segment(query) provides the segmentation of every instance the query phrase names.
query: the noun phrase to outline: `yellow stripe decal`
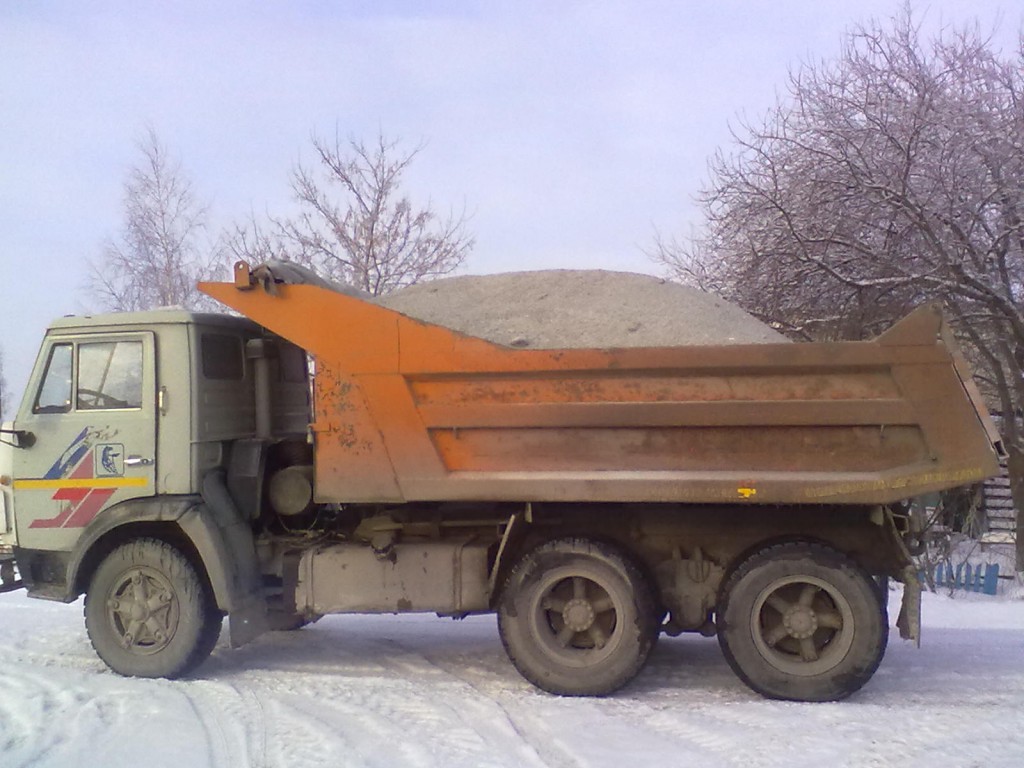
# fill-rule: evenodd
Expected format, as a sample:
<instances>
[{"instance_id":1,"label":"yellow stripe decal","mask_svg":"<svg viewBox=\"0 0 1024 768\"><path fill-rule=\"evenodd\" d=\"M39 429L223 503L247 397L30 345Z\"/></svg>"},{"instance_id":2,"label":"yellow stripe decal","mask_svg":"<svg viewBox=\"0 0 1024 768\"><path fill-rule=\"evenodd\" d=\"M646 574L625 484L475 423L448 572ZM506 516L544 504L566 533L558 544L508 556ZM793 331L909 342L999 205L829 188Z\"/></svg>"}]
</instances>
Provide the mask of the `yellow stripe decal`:
<instances>
[{"instance_id":1,"label":"yellow stripe decal","mask_svg":"<svg viewBox=\"0 0 1024 768\"><path fill-rule=\"evenodd\" d=\"M14 488L28 490L74 488L86 488L90 489L111 488L142 487L148 486L149 482L146 477L112 477L108 478L54 479L23 479L14 481Z\"/></svg>"}]
</instances>

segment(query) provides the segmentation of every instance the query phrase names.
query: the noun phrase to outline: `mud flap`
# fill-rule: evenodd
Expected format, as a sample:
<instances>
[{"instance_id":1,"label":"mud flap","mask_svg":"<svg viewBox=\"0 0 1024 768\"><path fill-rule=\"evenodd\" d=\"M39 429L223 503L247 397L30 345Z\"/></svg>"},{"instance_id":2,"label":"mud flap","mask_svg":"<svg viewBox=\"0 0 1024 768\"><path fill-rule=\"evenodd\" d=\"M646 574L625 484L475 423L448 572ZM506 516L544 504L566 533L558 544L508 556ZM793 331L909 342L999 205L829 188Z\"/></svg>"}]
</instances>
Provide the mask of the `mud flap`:
<instances>
[{"instance_id":1,"label":"mud flap","mask_svg":"<svg viewBox=\"0 0 1024 768\"><path fill-rule=\"evenodd\" d=\"M193 509L181 518L181 526L194 542L204 563L220 609L228 612L230 645L238 648L269 629L260 571L252 532L248 521L237 509L226 487L223 472L215 471L207 474L203 482L202 494L205 505Z\"/></svg>"},{"instance_id":2,"label":"mud flap","mask_svg":"<svg viewBox=\"0 0 1024 768\"><path fill-rule=\"evenodd\" d=\"M901 555L903 566L900 572L900 579L904 586L903 598L896 624L902 638L912 640L920 647L921 627L921 598L922 590L917 567L898 526L892 509L887 507L883 511L885 524L891 535L891 539Z\"/></svg>"},{"instance_id":3,"label":"mud flap","mask_svg":"<svg viewBox=\"0 0 1024 768\"><path fill-rule=\"evenodd\" d=\"M903 569L902 578L904 589L903 598L897 624L901 638L914 640L920 648L921 622L921 598L922 590L916 567L909 565Z\"/></svg>"},{"instance_id":4,"label":"mud flap","mask_svg":"<svg viewBox=\"0 0 1024 768\"><path fill-rule=\"evenodd\" d=\"M265 602L262 598L255 600L251 600L241 607L229 612L229 643L232 648L238 648L248 643L270 629Z\"/></svg>"}]
</instances>

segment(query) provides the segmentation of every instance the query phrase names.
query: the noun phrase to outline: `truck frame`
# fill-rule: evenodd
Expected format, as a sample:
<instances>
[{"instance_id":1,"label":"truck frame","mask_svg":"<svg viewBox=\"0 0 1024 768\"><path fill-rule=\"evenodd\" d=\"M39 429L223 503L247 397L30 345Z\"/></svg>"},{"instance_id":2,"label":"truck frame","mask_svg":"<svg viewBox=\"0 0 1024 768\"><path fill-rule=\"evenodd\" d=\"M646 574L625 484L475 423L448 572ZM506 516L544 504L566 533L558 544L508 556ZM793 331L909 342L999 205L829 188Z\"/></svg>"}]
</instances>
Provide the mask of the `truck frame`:
<instances>
[{"instance_id":1,"label":"truck frame","mask_svg":"<svg viewBox=\"0 0 1024 768\"><path fill-rule=\"evenodd\" d=\"M4 590L25 587L31 596L70 602L85 594L85 623L95 650L112 669L125 675L176 677L195 669L214 649L226 614L232 647L271 629L295 629L326 614L428 612L455 617L494 612L507 655L524 678L546 691L566 695L605 695L628 683L641 669L660 634L716 634L728 664L751 689L771 698L811 701L839 700L865 685L882 659L890 630L883 585L889 577L904 582L904 605L897 623L904 637L919 638L920 588L912 558L919 532L906 500L977 481L998 472L999 439L937 306L924 306L871 342L606 349L514 349L433 325L319 284L285 284L271 267L237 263L233 282L201 284L201 289L242 316L172 310L64 318L50 325L16 419L0 435L0 542L10 553L3 569Z\"/></svg>"}]
</instances>

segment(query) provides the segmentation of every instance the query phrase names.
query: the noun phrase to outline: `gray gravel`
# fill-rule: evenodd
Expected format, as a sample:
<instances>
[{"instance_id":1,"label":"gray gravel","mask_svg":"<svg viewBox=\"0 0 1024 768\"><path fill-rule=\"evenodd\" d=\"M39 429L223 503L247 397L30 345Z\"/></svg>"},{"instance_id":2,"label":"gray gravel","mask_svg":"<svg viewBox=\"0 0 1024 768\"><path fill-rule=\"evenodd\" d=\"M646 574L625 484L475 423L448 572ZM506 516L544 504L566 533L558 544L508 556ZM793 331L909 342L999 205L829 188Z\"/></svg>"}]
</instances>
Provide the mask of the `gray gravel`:
<instances>
[{"instance_id":1,"label":"gray gravel","mask_svg":"<svg viewBox=\"0 0 1024 768\"><path fill-rule=\"evenodd\" d=\"M508 346L534 348L614 347L708 345L786 342L786 338L739 308L714 295L644 274L595 270L548 270L542 271L454 277L418 284L376 299L379 304L412 317Z\"/></svg>"}]
</instances>

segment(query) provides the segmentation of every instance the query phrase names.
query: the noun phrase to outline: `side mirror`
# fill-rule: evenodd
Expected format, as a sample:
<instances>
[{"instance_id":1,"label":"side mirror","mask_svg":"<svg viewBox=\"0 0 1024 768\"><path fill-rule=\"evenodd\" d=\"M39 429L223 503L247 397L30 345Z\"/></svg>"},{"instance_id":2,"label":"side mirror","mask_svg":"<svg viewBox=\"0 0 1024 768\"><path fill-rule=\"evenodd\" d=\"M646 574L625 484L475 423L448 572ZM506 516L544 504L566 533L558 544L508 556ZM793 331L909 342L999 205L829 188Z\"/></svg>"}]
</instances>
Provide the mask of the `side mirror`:
<instances>
[{"instance_id":1,"label":"side mirror","mask_svg":"<svg viewBox=\"0 0 1024 768\"><path fill-rule=\"evenodd\" d=\"M16 448L21 448L25 449L30 448L35 444L36 440L35 434L30 431L24 430L0 429L0 440ZM10 436L10 439L4 439L3 436Z\"/></svg>"}]
</instances>

